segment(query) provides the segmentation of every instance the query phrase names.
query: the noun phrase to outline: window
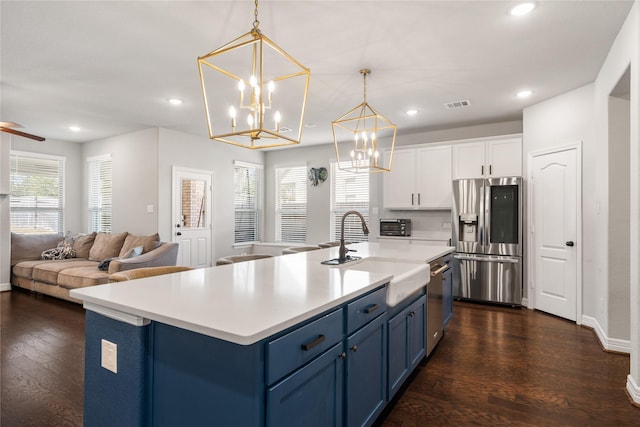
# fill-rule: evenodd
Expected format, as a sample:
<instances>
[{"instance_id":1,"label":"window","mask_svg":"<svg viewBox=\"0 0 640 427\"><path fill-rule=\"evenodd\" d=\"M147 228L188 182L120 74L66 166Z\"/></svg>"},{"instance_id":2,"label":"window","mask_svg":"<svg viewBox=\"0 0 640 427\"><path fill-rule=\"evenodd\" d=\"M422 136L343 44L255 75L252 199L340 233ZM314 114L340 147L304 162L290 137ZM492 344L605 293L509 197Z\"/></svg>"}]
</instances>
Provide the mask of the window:
<instances>
[{"instance_id":1,"label":"window","mask_svg":"<svg viewBox=\"0 0 640 427\"><path fill-rule=\"evenodd\" d=\"M112 162L110 154L88 158L87 160L89 164L89 192L88 196L89 206L88 231L91 232L110 232L112 224Z\"/></svg>"},{"instance_id":2,"label":"window","mask_svg":"<svg viewBox=\"0 0 640 427\"><path fill-rule=\"evenodd\" d=\"M10 155L10 223L11 231L21 233L51 233L64 231L64 172L65 158L57 156L12 151Z\"/></svg>"},{"instance_id":3,"label":"window","mask_svg":"<svg viewBox=\"0 0 640 427\"><path fill-rule=\"evenodd\" d=\"M248 243L261 241L262 205L261 188L262 180L263 166L254 164L239 162L234 162L234 187L235 239L235 243Z\"/></svg>"},{"instance_id":4,"label":"window","mask_svg":"<svg viewBox=\"0 0 640 427\"><path fill-rule=\"evenodd\" d=\"M306 242L307 234L306 220L307 200L307 191L306 166L299 166L301 167L276 168L276 242Z\"/></svg>"},{"instance_id":5,"label":"window","mask_svg":"<svg viewBox=\"0 0 640 427\"><path fill-rule=\"evenodd\" d=\"M369 226L369 173L355 173L338 169L337 163L331 163L331 232L333 241L340 239L340 233L342 216L349 210L355 210L361 213ZM362 227L360 219L354 215L350 215L345 220L344 236L346 241L357 242L368 241L368 236L364 235L362 231Z\"/></svg>"}]
</instances>

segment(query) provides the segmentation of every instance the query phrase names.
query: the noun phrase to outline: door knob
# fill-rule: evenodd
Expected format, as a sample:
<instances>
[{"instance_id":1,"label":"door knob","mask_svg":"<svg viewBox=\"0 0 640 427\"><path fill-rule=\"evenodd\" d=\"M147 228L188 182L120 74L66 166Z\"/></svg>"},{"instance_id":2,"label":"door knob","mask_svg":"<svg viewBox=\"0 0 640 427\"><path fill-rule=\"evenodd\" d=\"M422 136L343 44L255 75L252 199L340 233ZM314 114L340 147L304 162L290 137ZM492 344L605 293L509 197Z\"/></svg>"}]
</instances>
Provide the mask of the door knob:
<instances>
[{"instance_id":1,"label":"door knob","mask_svg":"<svg viewBox=\"0 0 640 427\"><path fill-rule=\"evenodd\" d=\"M574 242L572 241L567 241L565 244L567 245L565 246L572 247L574 246Z\"/></svg>"}]
</instances>

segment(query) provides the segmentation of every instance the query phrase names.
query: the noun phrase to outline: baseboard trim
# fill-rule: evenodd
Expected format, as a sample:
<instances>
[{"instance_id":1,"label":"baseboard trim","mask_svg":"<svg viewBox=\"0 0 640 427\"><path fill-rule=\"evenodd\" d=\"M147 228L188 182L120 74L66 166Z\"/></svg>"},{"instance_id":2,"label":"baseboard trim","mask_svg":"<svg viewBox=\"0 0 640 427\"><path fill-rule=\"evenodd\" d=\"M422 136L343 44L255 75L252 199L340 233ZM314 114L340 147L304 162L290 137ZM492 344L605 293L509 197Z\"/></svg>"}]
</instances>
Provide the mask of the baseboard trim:
<instances>
[{"instance_id":1,"label":"baseboard trim","mask_svg":"<svg viewBox=\"0 0 640 427\"><path fill-rule=\"evenodd\" d=\"M1 284L0 285L0 292L9 291L11 290L11 284L9 283L3 283Z\"/></svg>"},{"instance_id":2,"label":"baseboard trim","mask_svg":"<svg viewBox=\"0 0 640 427\"><path fill-rule=\"evenodd\" d=\"M640 388L631 375L630 374L627 376L627 380L626 389L628 393L630 398L632 399L635 404L640 405Z\"/></svg>"},{"instance_id":3,"label":"baseboard trim","mask_svg":"<svg viewBox=\"0 0 640 427\"><path fill-rule=\"evenodd\" d=\"M594 318L589 316L583 315L582 318L582 325L593 329L602 347L608 351L630 354L631 350L630 340L625 340L613 338L609 338L605 333L598 321Z\"/></svg>"}]
</instances>

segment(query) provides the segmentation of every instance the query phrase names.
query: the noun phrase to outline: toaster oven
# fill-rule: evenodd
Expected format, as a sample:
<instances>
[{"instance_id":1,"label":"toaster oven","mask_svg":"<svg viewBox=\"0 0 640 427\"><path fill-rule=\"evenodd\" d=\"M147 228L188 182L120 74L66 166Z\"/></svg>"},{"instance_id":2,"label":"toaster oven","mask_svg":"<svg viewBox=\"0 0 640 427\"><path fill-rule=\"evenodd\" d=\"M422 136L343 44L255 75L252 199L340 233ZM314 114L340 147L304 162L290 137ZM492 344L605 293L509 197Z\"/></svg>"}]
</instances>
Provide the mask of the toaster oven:
<instances>
[{"instance_id":1,"label":"toaster oven","mask_svg":"<svg viewBox=\"0 0 640 427\"><path fill-rule=\"evenodd\" d=\"M380 236L411 236L411 219L380 219Z\"/></svg>"}]
</instances>

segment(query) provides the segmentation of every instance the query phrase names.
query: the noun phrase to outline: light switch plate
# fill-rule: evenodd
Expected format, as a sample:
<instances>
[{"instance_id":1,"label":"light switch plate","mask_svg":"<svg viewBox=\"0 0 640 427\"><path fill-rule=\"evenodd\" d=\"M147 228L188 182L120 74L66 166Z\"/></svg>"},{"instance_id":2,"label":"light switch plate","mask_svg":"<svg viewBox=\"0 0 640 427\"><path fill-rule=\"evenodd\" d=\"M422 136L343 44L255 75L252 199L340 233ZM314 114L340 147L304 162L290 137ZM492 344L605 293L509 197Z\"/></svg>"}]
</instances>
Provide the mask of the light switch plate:
<instances>
[{"instance_id":1,"label":"light switch plate","mask_svg":"<svg viewBox=\"0 0 640 427\"><path fill-rule=\"evenodd\" d=\"M154 205L150 204L152 205L147 205L147 213L153 213L154 211Z\"/></svg>"},{"instance_id":2,"label":"light switch plate","mask_svg":"<svg viewBox=\"0 0 640 427\"><path fill-rule=\"evenodd\" d=\"M116 344L104 339L101 340L102 345L101 360L101 365L102 367L115 373L117 373L117 344Z\"/></svg>"}]
</instances>

